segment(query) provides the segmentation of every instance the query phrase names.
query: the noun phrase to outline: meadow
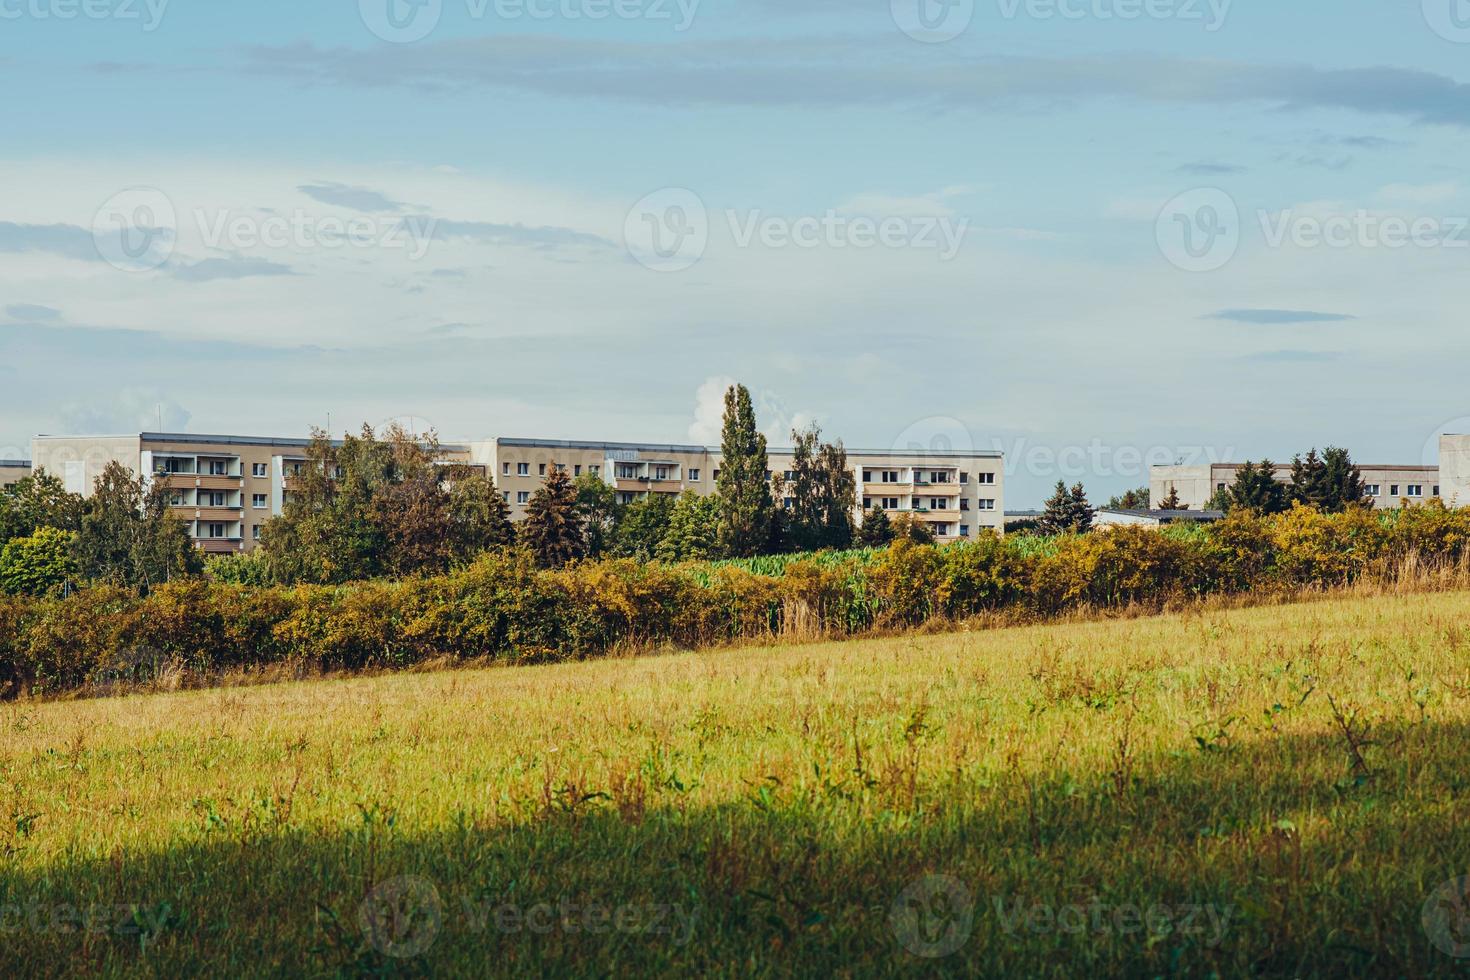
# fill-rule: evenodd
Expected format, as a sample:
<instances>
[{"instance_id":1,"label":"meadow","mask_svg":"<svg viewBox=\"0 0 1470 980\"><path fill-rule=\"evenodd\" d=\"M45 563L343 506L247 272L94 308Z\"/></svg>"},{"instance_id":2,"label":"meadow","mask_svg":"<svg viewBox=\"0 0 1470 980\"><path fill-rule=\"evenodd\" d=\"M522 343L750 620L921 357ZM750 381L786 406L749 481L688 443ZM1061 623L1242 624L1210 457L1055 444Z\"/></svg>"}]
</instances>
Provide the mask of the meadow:
<instances>
[{"instance_id":1,"label":"meadow","mask_svg":"<svg viewBox=\"0 0 1470 980\"><path fill-rule=\"evenodd\" d=\"M618 974L806 975L1459 976L1470 970L1470 938L1449 884L1470 872L1470 592L1336 598L1305 604L1010 629L452 671L0 705L0 975L515 975Z\"/></svg>"}]
</instances>

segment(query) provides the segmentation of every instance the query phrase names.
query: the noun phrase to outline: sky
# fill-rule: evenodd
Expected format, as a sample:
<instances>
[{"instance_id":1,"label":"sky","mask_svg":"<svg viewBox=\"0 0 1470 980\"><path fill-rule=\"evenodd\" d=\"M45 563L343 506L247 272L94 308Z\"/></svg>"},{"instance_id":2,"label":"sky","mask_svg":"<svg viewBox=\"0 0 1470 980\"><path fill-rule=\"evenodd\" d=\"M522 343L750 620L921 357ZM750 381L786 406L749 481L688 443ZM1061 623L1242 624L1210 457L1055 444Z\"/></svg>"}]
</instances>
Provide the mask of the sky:
<instances>
[{"instance_id":1,"label":"sky","mask_svg":"<svg viewBox=\"0 0 1470 980\"><path fill-rule=\"evenodd\" d=\"M0 426L0 458L27 457L32 434L157 430L292 436L401 419L453 441L510 436L717 442L721 391L732 379L748 384L773 445L812 421L853 449L972 448L1007 453L1007 508L1035 507L1058 479L1084 482L1095 502L1147 480L1147 463L1284 458L1318 445L1346 445L1362 463L1432 463L1438 431L1469 431L1470 295L1470 3L1465 0L494 0L252 0L0 0Z\"/></svg>"}]
</instances>

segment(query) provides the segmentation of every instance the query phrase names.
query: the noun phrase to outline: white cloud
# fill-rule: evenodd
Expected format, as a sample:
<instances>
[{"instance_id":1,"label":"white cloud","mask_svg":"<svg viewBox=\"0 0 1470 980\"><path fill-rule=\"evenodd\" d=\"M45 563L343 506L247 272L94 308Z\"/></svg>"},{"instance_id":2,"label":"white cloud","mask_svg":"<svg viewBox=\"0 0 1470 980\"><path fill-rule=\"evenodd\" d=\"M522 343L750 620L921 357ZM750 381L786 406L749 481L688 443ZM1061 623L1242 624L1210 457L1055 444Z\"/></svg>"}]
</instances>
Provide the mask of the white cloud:
<instances>
[{"instance_id":1,"label":"white cloud","mask_svg":"<svg viewBox=\"0 0 1470 980\"><path fill-rule=\"evenodd\" d=\"M727 389L738 382L728 376L714 376L705 380L696 391L695 400L694 421L689 425L688 436L692 443L709 446L719 445L723 426L724 399Z\"/></svg>"}]
</instances>

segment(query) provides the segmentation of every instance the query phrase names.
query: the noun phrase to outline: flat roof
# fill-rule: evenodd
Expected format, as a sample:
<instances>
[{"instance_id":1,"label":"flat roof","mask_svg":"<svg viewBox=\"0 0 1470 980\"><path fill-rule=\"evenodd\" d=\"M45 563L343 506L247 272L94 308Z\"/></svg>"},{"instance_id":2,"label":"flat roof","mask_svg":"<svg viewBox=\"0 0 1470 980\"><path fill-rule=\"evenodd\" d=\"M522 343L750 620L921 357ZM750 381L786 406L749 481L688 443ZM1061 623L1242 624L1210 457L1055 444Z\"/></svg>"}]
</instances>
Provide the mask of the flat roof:
<instances>
[{"instance_id":1,"label":"flat roof","mask_svg":"<svg viewBox=\"0 0 1470 980\"><path fill-rule=\"evenodd\" d=\"M638 451L694 454L721 452L721 447L685 444L620 442L501 437L495 440L497 444L518 447L557 448L591 450ZM1003 452L993 450L966 452L957 451L880 449L844 449L849 457L913 456L944 459L1003 458ZM768 447L767 454L789 454L795 451L790 447Z\"/></svg>"},{"instance_id":2,"label":"flat roof","mask_svg":"<svg viewBox=\"0 0 1470 980\"><path fill-rule=\"evenodd\" d=\"M1097 513L1104 513L1144 518L1186 520L1223 520L1226 515L1224 511L1210 510L1179 510L1145 509L1099 508Z\"/></svg>"},{"instance_id":3,"label":"flat roof","mask_svg":"<svg viewBox=\"0 0 1470 980\"><path fill-rule=\"evenodd\" d=\"M33 463L29 460L0 459L0 468L30 468Z\"/></svg>"},{"instance_id":4,"label":"flat roof","mask_svg":"<svg viewBox=\"0 0 1470 980\"><path fill-rule=\"evenodd\" d=\"M208 434L147 432L140 433L59 435L41 434L33 437L38 440L81 440L138 439L142 442L163 442L208 445L225 445L304 448L310 446L312 442L310 438L268 437ZM441 444L441 449L452 452L465 452L469 447L459 444ZM331 439L331 445L340 447L344 441L340 439Z\"/></svg>"}]
</instances>

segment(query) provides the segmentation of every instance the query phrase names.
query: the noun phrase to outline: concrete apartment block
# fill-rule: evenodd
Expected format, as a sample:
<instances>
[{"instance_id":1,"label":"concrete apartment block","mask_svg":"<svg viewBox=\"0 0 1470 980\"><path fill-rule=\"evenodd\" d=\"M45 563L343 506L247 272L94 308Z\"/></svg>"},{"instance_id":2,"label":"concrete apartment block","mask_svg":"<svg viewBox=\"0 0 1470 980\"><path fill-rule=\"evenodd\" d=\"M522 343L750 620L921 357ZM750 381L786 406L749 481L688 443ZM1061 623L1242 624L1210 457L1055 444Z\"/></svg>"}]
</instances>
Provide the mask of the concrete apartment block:
<instances>
[{"instance_id":1,"label":"concrete apartment block","mask_svg":"<svg viewBox=\"0 0 1470 980\"><path fill-rule=\"evenodd\" d=\"M67 490L88 496L105 466L113 461L170 487L174 512L185 522L197 547L212 554L252 551L267 520L282 512L294 480L306 464L309 440L145 432L118 436L36 436L32 443L33 466L61 478ZM445 446L445 459L468 460L467 447Z\"/></svg>"},{"instance_id":2,"label":"concrete apartment block","mask_svg":"<svg viewBox=\"0 0 1470 980\"><path fill-rule=\"evenodd\" d=\"M1442 496L1448 505L1454 507L1470 506L1470 435L1442 435L1440 442L1440 463Z\"/></svg>"},{"instance_id":3,"label":"concrete apartment block","mask_svg":"<svg viewBox=\"0 0 1470 980\"><path fill-rule=\"evenodd\" d=\"M1427 466L1359 465L1374 508L1395 508L1414 505L1440 495L1440 468ZM1218 463L1187 466L1152 466L1150 474L1151 501L1157 502L1167 498L1171 488L1176 489L1184 506L1192 510L1204 510L1216 490L1233 484L1240 465ZM1281 482L1290 482L1291 465L1277 465L1275 472L1276 479Z\"/></svg>"},{"instance_id":4,"label":"concrete apartment block","mask_svg":"<svg viewBox=\"0 0 1470 980\"><path fill-rule=\"evenodd\" d=\"M31 461L27 460L7 459L0 459L0 491L3 491L31 473Z\"/></svg>"},{"instance_id":5,"label":"concrete apartment block","mask_svg":"<svg viewBox=\"0 0 1470 980\"><path fill-rule=\"evenodd\" d=\"M604 480L616 490L622 503L629 503L654 493L676 495L689 489L702 494L714 492L722 458L717 449L693 445L501 438L470 445L469 459L488 467L517 521L524 517L526 505L550 467L561 466L575 477L588 473ZM975 535L983 527L1003 531L1004 460L1000 453L922 453L849 450L847 459L855 476L859 510L879 508L894 514L910 512L929 524L940 540L958 540ZM793 457L790 449L768 450L768 478L789 477Z\"/></svg>"}]
</instances>

